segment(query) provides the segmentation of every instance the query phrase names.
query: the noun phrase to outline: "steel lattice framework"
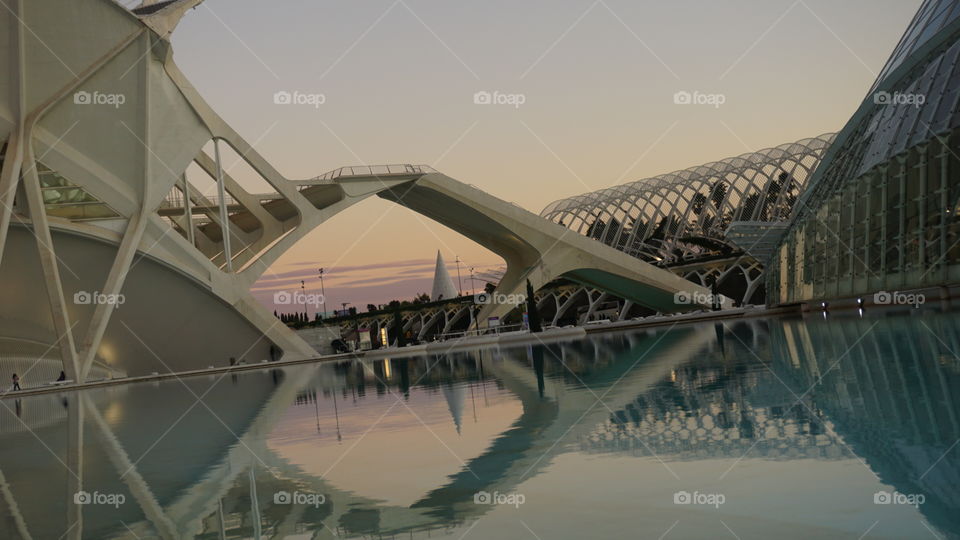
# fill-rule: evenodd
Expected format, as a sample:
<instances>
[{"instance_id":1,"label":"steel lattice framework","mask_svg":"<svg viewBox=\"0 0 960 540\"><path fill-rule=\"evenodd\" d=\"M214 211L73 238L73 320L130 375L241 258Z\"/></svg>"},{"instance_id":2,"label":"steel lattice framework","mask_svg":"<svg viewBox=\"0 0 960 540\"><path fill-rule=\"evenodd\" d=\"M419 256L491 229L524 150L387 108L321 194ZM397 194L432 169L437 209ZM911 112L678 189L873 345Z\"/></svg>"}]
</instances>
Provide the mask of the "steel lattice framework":
<instances>
[{"instance_id":1,"label":"steel lattice framework","mask_svg":"<svg viewBox=\"0 0 960 540\"><path fill-rule=\"evenodd\" d=\"M767 276L773 304L833 300L841 298L868 298L877 292L951 286L960 282L960 98L960 0L925 0L881 73L828 152L798 206L797 213L783 237Z\"/></svg>"},{"instance_id":2,"label":"steel lattice framework","mask_svg":"<svg viewBox=\"0 0 960 540\"><path fill-rule=\"evenodd\" d=\"M541 216L646 261L665 266L681 264L713 256L730 256L739 250L724 239L726 228L735 221L774 222L788 220L798 199L835 135L831 133L766 149L553 202L541 212Z\"/></svg>"}]
</instances>

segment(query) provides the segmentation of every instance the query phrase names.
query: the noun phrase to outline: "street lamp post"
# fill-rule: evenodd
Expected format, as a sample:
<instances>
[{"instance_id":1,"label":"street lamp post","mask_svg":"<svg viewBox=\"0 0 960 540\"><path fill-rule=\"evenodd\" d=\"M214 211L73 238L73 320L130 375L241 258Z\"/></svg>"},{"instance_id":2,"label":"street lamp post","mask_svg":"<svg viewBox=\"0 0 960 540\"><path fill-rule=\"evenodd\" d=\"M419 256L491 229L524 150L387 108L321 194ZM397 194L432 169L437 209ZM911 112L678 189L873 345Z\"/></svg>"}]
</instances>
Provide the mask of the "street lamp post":
<instances>
[{"instance_id":1,"label":"street lamp post","mask_svg":"<svg viewBox=\"0 0 960 540\"><path fill-rule=\"evenodd\" d=\"M305 284L304 280L301 280L301 287L303 300L304 314L305 318L308 318L307 305L307 303L305 291Z\"/></svg>"},{"instance_id":2,"label":"street lamp post","mask_svg":"<svg viewBox=\"0 0 960 540\"><path fill-rule=\"evenodd\" d=\"M457 266L458 282L458 287L460 296L463 296L462 284L461 280L460 271L460 262L459 256L456 256L455 258Z\"/></svg>"},{"instance_id":3,"label":"street lamp post","mask_svg":"<svg viewBox=\"0 0 960 540\"><path fill-rule=\"evenodd\" d=\"M476 292L474 280L474 267L470 267L470 274L471 291L475 296Z\"/></svg>"},{"instance_id":4,"label":"street lamp post","mask_svg":"<svg viewBox=\"0 0 960 540\"><path fill-rule=\"evenodd\" d=\"M319 275L321 283L321 290L323 310L323 314L320 318L326 318L326 313L325 292L323 280L324 273L324 269L320 267L319 271Z\"/></svg>"}]
</instances>

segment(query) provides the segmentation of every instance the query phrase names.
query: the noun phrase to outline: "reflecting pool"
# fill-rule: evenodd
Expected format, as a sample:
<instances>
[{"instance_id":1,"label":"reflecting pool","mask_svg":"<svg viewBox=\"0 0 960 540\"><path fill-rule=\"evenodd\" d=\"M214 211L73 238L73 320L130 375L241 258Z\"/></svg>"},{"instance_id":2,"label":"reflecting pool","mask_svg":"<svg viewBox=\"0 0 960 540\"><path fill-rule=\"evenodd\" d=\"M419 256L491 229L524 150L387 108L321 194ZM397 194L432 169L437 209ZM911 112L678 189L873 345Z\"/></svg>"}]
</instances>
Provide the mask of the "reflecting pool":
<instances>
[{"instance_id":1,"label":"reflecting pool","mask_svg":"<svg viewBox=\"0 0 960 540\"><path fill-rule=\"evenodd\" d=\"M224 374L1 400L0 410L0 538L127 538L471 538L960 538L960 314L931 308L714 323L597 334L577 342L470 351L428 357L333 363Z\"/></svg>"}]
</instances>

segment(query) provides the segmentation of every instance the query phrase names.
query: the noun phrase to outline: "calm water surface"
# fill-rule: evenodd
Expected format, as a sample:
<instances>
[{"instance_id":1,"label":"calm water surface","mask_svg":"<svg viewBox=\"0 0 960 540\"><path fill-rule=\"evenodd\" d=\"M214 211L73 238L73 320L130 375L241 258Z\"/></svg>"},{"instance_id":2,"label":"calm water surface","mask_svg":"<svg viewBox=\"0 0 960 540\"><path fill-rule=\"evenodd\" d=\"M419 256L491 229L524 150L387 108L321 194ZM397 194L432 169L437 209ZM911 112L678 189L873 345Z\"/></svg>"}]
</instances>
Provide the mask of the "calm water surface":
<instances>
[{"instance_id":1,"label":"calm water surface","mask_svg":"<svg viewBox=\"0 0 960 540\"><path fill-rule=\"evenodd\" d=\"M485 349L440 356L316 365L113 387L92 391L3 400L0 409L0 538L146 539L151 538L529 538L960 538L960 315L930 309L701 325L595 335L577 342L505 349Z\"/></svg>"}]
</instances>

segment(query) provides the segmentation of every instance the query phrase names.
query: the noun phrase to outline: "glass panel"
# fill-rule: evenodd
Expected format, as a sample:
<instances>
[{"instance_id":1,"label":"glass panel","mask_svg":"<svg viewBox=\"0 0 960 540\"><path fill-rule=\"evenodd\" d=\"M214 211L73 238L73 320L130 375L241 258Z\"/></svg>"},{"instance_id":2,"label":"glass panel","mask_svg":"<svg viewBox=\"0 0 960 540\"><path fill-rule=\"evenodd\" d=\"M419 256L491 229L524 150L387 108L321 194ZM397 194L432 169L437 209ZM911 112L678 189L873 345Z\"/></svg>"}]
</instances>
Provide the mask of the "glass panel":
<instances>
[{"instance_id":1,"label":"glass panel","mask_svg":"<svg viewBox=\"0 0 960 540\"><path fill-rule=\"evenodd\" d=\"M80 187L73 184L65 178L40 162L37 162L37 170L47 215L78 221L118 218L119 214L107 205Z\"/></svg>"}]
</instances>

